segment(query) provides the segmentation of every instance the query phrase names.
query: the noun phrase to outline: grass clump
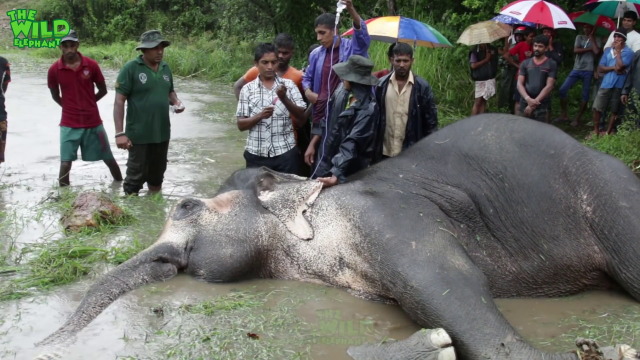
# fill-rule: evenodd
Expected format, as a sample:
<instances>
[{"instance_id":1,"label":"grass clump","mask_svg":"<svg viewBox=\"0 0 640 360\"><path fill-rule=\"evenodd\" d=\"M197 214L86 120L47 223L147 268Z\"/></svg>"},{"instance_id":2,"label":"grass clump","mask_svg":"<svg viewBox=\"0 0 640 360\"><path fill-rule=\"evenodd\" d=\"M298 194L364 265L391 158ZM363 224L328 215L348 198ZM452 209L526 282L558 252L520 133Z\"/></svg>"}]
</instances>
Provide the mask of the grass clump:
<instances>
[{"instance_id":1,"label":"grass clump","mask_svg":"<svg viewBox=\"0 0 640 360\"><path fill-rule=\"evenodd\" d=\"M0 301L14 300L29 296L39 291L47 291L56 286L72 283L96 271L99 264L118 265L134 256L148 246L149 242L142 239L138 236L146 232L145 223L136 220L128 208L121 204L125 214L114 223L101 219L96 227L85 227L76 232L68 234L59 225L60 216L71 210L71 205L78 194L71 190L64 189L56 193L49 193L41 203L27 215L35 222L42 223L49 221L49 229L37 241L26 243L19 243L14 240L9 245L9 250L0 257L0 291ZM16 221L6 216L0 226L0 231ZM134 229L132 236L117 237L129 229L131 224ZM17 211L12 215L17 216Z\"/></svg>"},{"instance_id":2,"label":"grass clump","mask_svg":"<svg viewBox=\"0 0 640 360\"><path fill-rule=\"evenodd\" d=\"M554 349L565 349L575 347L575 342L576 338L581 337L595 340L601 347L608 346L614 346L618 344L626 344L636 349L640 348L640 311L637 306L628 306L610 313L601 314L601 312L590 311L579 317L573 316L562 321L559 326L568 327L567 331L558 337L551 340L541 341L537 342L542 346Z\"/></svg>"},{"instance_id":3,"label":"grass clump","mask_svg":"<svg viewBox=\"0 0 640 360\"><path fill-rule=\"evenodd\" d=\"M0 301L13 300L33 295L35 291L45 291L57 286L68 284L76 281L92 272L98 263L105 263L117 265L127 260L146 248L138 239L128 243L120 243L115 246L109 246L105 240L106 236L113 233L113 228L100 227L91 232L82 232L72 236L39 244L33 244L23 247L16 257L15 265L0 268L0 274L14 273L15 277L0 282Z\"/></svg>"},{"instance_id":4,"label":"grass clump","mask_svg":"<svg viewBox=\"0 0 640 360\"><path fill-rule=\"evenodd\" d=\"M244 291L246 292L234 292L224 296L215 299L194 304L184 304L179 308L193 314L201 314L207 316L212 316L219 312L227 312L240 309L249 308L253 308L261 306L266 302L267 298L264 293L252 293Z\"/></svg>"},{"instance_id":5,"label":"grass clump","mask_svg":"<svg viewBox=\"0 0 640 360\"><path fill-rule=\"evenodd\" d=\"M147 348L154 356L147 357L148 353L134 356L138 359L152 358L160 354L167 359L311 359L309 340L314 332L314 328L295 313L296 309L309 300L316 300L318 295L311 291L296 292L283 290L257 291L254 287L247 290L237 291L209 300L176 306L169 304L165 304L152 310L162 318L162 327L157 330L148 330L144 336Z\"/></svg>"},{"instance_id":6,"label":"grass clump","mask_svg":"<svg viewBox=\"0 0 640 360\"><path fill-rule=\"evenodd\" d=\"M637 163L640 158L640 132L632 121L624 121L620 126L616 135L607 135L596 137L585 141L585 145L589 146L599 151L616 157L626 164L635 171L640 171L640 165Z\"/></svg>"},{"instance_id":7,"label":"grass clump","mask_svg":"<svg viewBox=\"0 0 640 360\"><path fill-rule=\"evenodd\" d=\"M636 172L640 172L640 130L637 126L640 122L640 117L628 109L640 109L640 97L634 89L630 94L626 114L622 116L622 121L615 135L606 135L592 138L584 142L584 144L604 153L611 155L619 159Z\"/></svg>"}]
</instances>

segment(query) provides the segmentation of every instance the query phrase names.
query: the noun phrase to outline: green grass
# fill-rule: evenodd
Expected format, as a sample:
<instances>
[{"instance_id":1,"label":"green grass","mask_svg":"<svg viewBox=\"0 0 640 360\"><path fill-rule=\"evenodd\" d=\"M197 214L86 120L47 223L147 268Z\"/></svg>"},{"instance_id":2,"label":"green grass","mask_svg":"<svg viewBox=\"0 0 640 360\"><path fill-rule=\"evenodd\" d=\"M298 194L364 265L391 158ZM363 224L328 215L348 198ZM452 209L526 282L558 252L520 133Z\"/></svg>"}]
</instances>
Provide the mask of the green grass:
<instances>
[{"instance_id":1,"label":"green grass","mask_svg":"<svg viewBox=\"0 0 640 360\"><path fill-rule=\"evenodd\" d=\"M164 59L169 65L174 75L178 77L185 77L196 78L226 82L234 82L241 76L253 65L253 56L254 44L244 41L235 42L231 40L219 41L202 36L190 41L175 41L165 50ZM118 69L122 68L124 64L136 58L142 52L134 50L138 43L132 41L114 44L93 46L81 44L79 51L84 55L94 59L102 66ZM55 59L60 57L60 49L51 49L35 49L28 51L34 56L45 59Z\"/></svg>"},{"instance_id":2,"label":"green grass","mask_svg":"<svg viewBox=\"0 0 640 360\"><path fill-rule=\"evenodd\" d=\"M160 223L164 221L165 200L158 197L152 197L148 199L118 199L114 201L122 208L126 215L114 223L103 221L95 228L84 228L77 232L66 234L59 223L60 217L70 210L77 193L67 189L61 189L57 192L49 193L38 206L30 211L17 209L12 213L4 216L0 225L0 232L10 241L3 245L7 248L0 260L0 301L13 300L33 295L43 291L47 291L57 286L73 283L90 274L95 273L101 264L118 265L134 256L157 239L151 235L160 231L148 232L149 221L158 224L157 228L161 229ZM16 243L21 227L26 220L47 224L47 229L39 239L28 243ZM137 213L137 218L130 214Z\"/></svg>"},{"instance_id":3,"label":"green grass","mask_svg":"<svg viewBox=\"0 0 640 360\"><path fill-rule=\"evenodd\" d=\"M534 343L541 347L558 351L575 347L575 342L576 338L581 337L595 340L601 347L608 346L613 346L617 344L626 344L636 349L640 348L640 309L636 306L627 306L627 307L603 314L599 312L590 311L581 316L574 316L561 320L557 326L566 328L563 334L553 339L529 339Z\"/></svg>"},{"instance_id":4,"label":"green grass","mask_svg":"<svg viewBox=\"0 0 640 360\"><path fill-rule=\"evenodd\" d=\"M151 309L160 319L161 329L145 329L146 347L154 357L161 353L165 359L311 359L309 341L317 329L296 314L295 310L310 300L320 300L324 294L325 289L304 285L309 288L304 291L297 287L295 292L283 290L259 291L254 288L233 292L209 300L179 305L165 303ZM135 359L146 359L146 355L136 355Z\"/></svg>"}]
</instances>

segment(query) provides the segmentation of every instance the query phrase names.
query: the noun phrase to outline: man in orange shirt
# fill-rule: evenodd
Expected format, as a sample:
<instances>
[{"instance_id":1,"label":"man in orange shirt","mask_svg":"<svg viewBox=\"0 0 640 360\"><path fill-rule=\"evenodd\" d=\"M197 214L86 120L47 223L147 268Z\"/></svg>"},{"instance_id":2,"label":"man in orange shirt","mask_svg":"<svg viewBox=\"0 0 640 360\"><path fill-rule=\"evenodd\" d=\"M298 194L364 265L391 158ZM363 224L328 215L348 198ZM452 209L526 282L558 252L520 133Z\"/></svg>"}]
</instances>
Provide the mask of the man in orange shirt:
<instances>
[{"instance_id":1,"label":"man in orange shirt","mask_svg":"<svg viewBox=\"0 0 640 360\"><path fill-rule=\"evenodd\" d=\"M278 65L276 69L276 74L280 77L291 80L294 82L302 94L304 93L302 85L303 72L289 65L290 61L294 54L294 43L293 38L288 34L282 33L277 35L274 41L277 51ZM296 128L295 123L292 118L294 126L294 136L299 149L306 149L310 141L311 123L307 120L302 128ZM255 66L246 72L244 76L237 80L234 86L235 99L239 99L239 95L243 87L248 83L256 79L259 74L259 69ZM300 154L300 173L297 175L306 176L310 176L310 168L304 161L302 154ZM305 115L310 116L311 108L310 106ZM303 95L303 99L306 100Z\"/></svg>"},{"instance_id":2,"label":"man in orange shirt","mask_svg":"<svg viewBox=\"0 0 640 360\"><path fill-rule=\"evenodd\" d=\"M294 42L292 37L284 32L276 36L274 43L278 51L278 64L276 72L279 77L292 80L298 87L302 94L302 82L303 72L289 65L290 61L294 54ZM259 74L258 68L254 66L246 72L244 76L237 80L234 86L234 93L238 101L240 92L243 86L257 78Z\"/></svg>"}]
</instances>

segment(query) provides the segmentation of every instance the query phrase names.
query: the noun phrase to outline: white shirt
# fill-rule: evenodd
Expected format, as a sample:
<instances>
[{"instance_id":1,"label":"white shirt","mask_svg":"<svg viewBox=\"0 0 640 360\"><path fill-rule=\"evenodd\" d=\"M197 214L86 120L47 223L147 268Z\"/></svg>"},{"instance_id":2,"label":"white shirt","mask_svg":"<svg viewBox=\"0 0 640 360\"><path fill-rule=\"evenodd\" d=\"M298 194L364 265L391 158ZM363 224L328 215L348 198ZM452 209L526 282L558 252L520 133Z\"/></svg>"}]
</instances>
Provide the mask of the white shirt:
<instances>
[{"instance_id":1,"label":"white shirt","mask_svg":"<svg viewBox=\"0 0 640 360\"><path fill-rule=\"evenodd\" d=\"M634 30L635 31L628 32L627 35L626 46L628 46L634 53L639 50L640 50L640 34ZM614 33L615 31L610 33L610 35L605 45L603 50L609 47L612 47Z\"/></svg>"}]
</instances>

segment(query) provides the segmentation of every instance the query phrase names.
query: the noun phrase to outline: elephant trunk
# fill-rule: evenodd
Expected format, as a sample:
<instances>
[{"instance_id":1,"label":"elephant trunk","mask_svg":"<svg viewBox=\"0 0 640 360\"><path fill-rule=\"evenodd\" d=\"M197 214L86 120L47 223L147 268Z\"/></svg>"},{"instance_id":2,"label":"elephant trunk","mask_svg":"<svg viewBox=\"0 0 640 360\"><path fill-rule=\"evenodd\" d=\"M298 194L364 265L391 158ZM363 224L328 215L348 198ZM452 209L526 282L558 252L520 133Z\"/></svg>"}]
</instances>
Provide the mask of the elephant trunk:
<instances>
[{"instance_id":1,"label":"elephant trunk","mask_svg":"<svg viewBox=\"0 0 640 360\"><path fill-rule=\"evenodd\" d=\"M125 262L101 277L88 291L79 306L71 317L56 331L45 339L35 345L39 346L60 344L70 340L94 319L105 309L122 295L144 284L168 280L177 274L178 270L186 267L186 258L185 251L181 250L170 244L158 243Z\"/></svg>"}]
</instances>

